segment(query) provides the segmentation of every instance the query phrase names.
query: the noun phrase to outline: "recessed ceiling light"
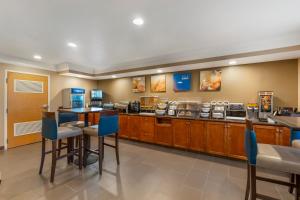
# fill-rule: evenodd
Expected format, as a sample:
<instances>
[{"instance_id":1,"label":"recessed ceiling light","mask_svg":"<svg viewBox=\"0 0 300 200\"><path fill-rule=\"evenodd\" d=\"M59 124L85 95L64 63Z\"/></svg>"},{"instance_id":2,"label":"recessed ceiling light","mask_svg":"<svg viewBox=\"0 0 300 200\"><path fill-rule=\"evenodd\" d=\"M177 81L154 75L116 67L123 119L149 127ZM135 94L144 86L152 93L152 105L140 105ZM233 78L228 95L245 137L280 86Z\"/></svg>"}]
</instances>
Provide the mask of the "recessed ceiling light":
<instances>
[{"instance_id":1,"label":"recessed ceiling light","mask_svg":"<svg viewBox=\"0 0 300 200\"><path fill-rule=\"evenodd\" d=\"M78 45L72 42L69 42L68 45L70 47L76 48L77 46Z\"/></svg>"},{"instance_id":2,"label":"recessed ceiling light","mask_svg":"<svg viewBox=\"0 0 300 200\"><path fill-rule=\"evenodd\" d=\"M229 61L229 65L236 65L237 63L238 62L234 60L230 60L232 61Z\"/></svg>"},{"instance_id":3,"label":"recessed ceiling light","mask_svg":"<svg viewBox=\"0 0 300 200\"><path fill-rule=\"evenodd\" d=\"M33 58L37 60L41 60L43 58L39 55L34 55Z\"/></svg>"},{"instance_id":4,"label":"recessed ceiling light","mask_svg":"<svg viewBox=\"0 0 300 200\"><path fill-rule=\"evenodd\" d=\"M134 24L138 26L140 26L144 24L144 20L141 18L136 18L132 21L133 23Z\"/></svg>"},{"instance_id":5,"label":"recessed ceiling light","mask_svg":"<svg viewBox=\"0 0 300 200\"><path fill-rule=\"evenodd\" d=\"M162 73L164 71L160 69L159 70L158 68L157 73Z\"/></svg>"},{"instance_id":6,"label":"recessed ceiling light","mask_svg":"<svg viewBox=\"0 0 300 200\"><path fill-rule=\"evenodd\" d=\"M117 76L116 75L112 75L112 78L117 78Z\"/></svg>"}]
</instances>

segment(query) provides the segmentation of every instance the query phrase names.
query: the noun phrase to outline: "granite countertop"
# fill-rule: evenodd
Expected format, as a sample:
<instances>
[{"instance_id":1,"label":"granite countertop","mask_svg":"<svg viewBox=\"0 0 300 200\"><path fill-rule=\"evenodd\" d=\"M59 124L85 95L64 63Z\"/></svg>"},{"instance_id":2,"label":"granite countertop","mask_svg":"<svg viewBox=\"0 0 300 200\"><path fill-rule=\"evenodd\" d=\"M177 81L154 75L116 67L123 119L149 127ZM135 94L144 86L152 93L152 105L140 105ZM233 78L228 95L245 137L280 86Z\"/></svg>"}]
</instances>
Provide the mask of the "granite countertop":
<instances>
[{"instance_id":1,"label":"granite countertop","mask_svg":"<svg viewBox=\"0 0 300 200\"><path fill-rule=\"evenodd\" d=\"M209 121L218 122L236 123L245 123L245 121L243 120L222 119L220 119L205 118L193 117L181 117L165 115L146 115L138 113L121 113L119 114L134 116L139 116L152 117L161 118L178 119L195 120ZM265 125L282 126L287 126L286 124L278 122L264 122L258 120L258 119L254 119L252 120L253 124L258 125ZM300 120L300 118L298 119ZM300 121L298 122L300 123Z\"/></svg>"}]
</instances>

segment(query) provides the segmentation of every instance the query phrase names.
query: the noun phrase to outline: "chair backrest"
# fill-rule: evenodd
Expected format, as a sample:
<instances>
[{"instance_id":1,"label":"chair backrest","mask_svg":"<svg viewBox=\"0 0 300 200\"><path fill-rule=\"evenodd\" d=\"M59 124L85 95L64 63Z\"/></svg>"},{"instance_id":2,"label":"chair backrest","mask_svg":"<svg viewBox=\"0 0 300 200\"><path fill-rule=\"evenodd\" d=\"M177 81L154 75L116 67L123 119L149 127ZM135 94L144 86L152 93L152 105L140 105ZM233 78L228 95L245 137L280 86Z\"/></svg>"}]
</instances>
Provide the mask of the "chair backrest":
<instances>
[{"instance_id":1,"label":"chair backrest","mask_svg":"<svg viewBox=\"0 0 300 200\"><path fill-rule=\"evenodd\" d=\"M75 121L78 121L78 115L77 113L65 112L59 112L58 115L58 125L62 124L63 123Z\"/></svg>"},{"instance_id":2,"label":"chair backrest","mask_svg":"<svg viewBox=\"0 0 300 200\"><path fill-rule=\"evenodd\" d=\"M106 111L101 111L100 114L98 129L98 134L99 136L103 136L113 134L118 132L119 128L119 119L118 112L113 110L108 110Z\"/></svg>"},{"instance_id":3,"label":"chair backrest","mask_svg":"<svg viewBox=\"0 0 300 200\"><path fill-rule=\"evenodd\" d=\"M42 135L43 137L48 139L53 140L57 139L57 125L55 117L55 112L43 112L42 117Z\"/></svg>"},{"instance_id":4,"label":"chair backrest","mask_svg":"<svg viewBox=\"0 0 300 200\"><path fill-rule=\"evenodd\" d=\"M257 147L256 134L254 130L253 129L253 125L251 120L246 119L246 126L244 146L245 146L245 151L248 159L248 163L251 165L256 165Z\"/></svg>"}]
</instances>

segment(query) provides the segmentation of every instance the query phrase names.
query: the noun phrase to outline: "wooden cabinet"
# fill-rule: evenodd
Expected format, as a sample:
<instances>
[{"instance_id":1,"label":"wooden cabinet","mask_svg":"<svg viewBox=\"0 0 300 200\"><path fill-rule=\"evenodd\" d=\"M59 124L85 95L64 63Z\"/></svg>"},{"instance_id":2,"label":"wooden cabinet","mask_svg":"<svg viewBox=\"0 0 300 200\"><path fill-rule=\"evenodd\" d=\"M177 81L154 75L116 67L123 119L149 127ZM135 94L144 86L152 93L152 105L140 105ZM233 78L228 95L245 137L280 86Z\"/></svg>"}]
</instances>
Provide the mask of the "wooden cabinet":
<instances>
[{"instance_id":1,"label":"wooden cabinet","mask_svg":"<svg viewBox=\"0 0 300 200\"><path fill-rule=\"evenodd\" d=\"M120 137L126 138L173 147L198 151L206 152L211 154L225 156L240 159L246 159L244 149L245 127L245 123L227 122L198 120L178 119L163 117L144 116L120 114L119 117L119 133ZM290 144L290 129L281 126L263 125L254 125L254 129L256 133L257 141L259 143L282 145L289 146Z\"/></svg>"},{"instance_id":2,"label":"wooden cabinet","mask_svg":"<svg viewBox=\"0 0 300 200\"><path fill-rule=\"evenodd\" d=\"M228 123L226 127L227 133L227 155L230 157L242 159L246 159L245 151L244 147L245 131L245 124L232 123Z\"/></svg>"},{"instance_id":3,"label":"wooden cabinet","mask_svg":"<svg viewBox=\"0 0 300 200\"><path fill-rule=\"evenodd\" d=\"M290 146L290 142L291 132L289 128L285 127L280 127L279 129L278 138L277 143L278 141L278 145L289 146Z\"/></svg>"},{"instance_id":4,"label":"wooden cabinet","mask_svg":"<svg viewBox=\"0 0 300 200\"><path fill-rule=\"evenodd\" d=\"M226 155L226 144L225 139L226 141L225 123L221 122L207 122L206 133L206 149L208 153L210 153L220 155Z\"/></svg>"},{"instance_id":5,"label":"wooden cabinet","mask_svg":"<svg viewBox=\"0 0 300 200\"><path fill-rule=\"evenodd\" d=\"M124 138L128 138L129 137L128 126L128 116L126 115L119 115L119 136Z\"/></svg>"},{"instance_id":6,"label":"wooden cabinet","mask_svg":"<svg viewBox=\"0 0 300 200\"><path fill-rule=\"evenodd\" d=\"M128 126L129 138L137 140L141 139L140 138L140 116L128 116Z\"/></svg>"},{"instance_id":7,"label":"wooden cabinet","mask_svg":"<svg viewBox=\"0 0 300 200\"><path fill-rule=\"evenodd\" d=\"M150 142L154 142L155 128L155 118L153 117L140 117L140 139L141 141Z\"/></svg>"},{"instance_id":8,"label":"wooden cabinet","mask_svg":"<svg viewBox=\"0 0 300 200\"><path fill-rule=\"evenodd\" d=\"M189 149L197 151L205 151L206 137L206 131L205 124L207 124L203 121L192 121L190 124L190 134Z\"/></svg>"},{"instance_id":9,"label":"wooden cabinet","mask_svg":"<svg viewBox=\"0 0 300 200\"><path fill-rule=\"evenodd\" d=\"M100 113L94 113L94 119L93 117L94 121L93 123L95 124L99 124Z\"/></svg>"},{"instance_id":10,"label":"wooden cabinet","mask_svg":"<svg viewBox=\"0 0 300 200\"><path fill-rule=\"evenodd\" d=\"M258 125L254 125L254 129L256 133L257 141L257 143L272 144L276 145L280 145L289 146L290 144L290 129L289 129L285 127L276 126Z\"/></svg>"},{"instance_id":11,"label":"wooden cabinet","mask_svg":"<svg viewBox=\"0 0 300 200\"><path fill-rule=\"evenodd\" d=\"M190 121L181 119L174 119L172 120L173 134L173 144L175 147L182 148L188 148L189 144L190 134Z\"/></svg>"},{"instance_id":12,"label":"wooden cabinet","mask_svg":"<svg viewBox=\"0 0 300 200\"><path fill-rule=\"evenodd\" d=\"M155 127L155 141L156 143L161 145L172 146L173 144L173 133L172 124L170 119L157 118L156 120Z\"/></svg>"},{"instance_id":13,"label":"wooden cabinet","mask_svg":"<svg viewBox=\"0 0 300 200\"><path fill-rule=\"evenodd\" d=\"M257 143L272 144L277 144L277 137L278 127L271 126L259 125L254 125L254 130L256 133Z\"/></svg>"}]
</instances>

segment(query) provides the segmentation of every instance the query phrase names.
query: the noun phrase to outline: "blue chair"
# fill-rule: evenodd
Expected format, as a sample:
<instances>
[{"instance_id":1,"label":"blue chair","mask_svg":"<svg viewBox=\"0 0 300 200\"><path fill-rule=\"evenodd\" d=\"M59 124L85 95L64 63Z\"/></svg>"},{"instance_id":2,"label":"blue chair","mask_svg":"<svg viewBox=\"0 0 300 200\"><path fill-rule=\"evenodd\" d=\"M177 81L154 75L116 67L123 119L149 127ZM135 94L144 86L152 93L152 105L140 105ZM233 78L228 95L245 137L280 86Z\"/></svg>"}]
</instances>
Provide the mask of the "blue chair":
<instances>
[{"instance_id":1,"label":"blue chair","mask_svg":"<svg viewBox=\"0 0 300 200\"><path fill-rule=\"evenodd\" d=\"M245 150L247 157L247 182L245 200L249 199L254 200L257 198L262 199L275 199L268 196L263 195L256 192L256 180L273 183L290 187L296 187L295 199L300 199L300 150L293 148L284 146L265 144L257 144L256 139L256 133L254 132L252 123L250 120L246 120L245 143ZM257 167L279 172L287 173L291 174L295 174L296 178L296 184L279 180L276 180L264 177L256 176L256 169Z\"/></svg>"},{"instance_id":2,"label":"blue chair","mask_svg":"<svg viewBox=\"0 0 300 200\"><path fill-rule=\"evenodd\" d=\"M39 174L42 174L45 157L48 154L52 153L51 175L50 182L54 181L55 170L56 166L56 161L65 157L68 157L68 164L72 161L74 155L78 156L79 164L79 168L82 169L82 147L81 143L82 139L82 129L75 127L58 127L56 121L54 112L43 112L42 123L42 150L41 161L40 165ZM61 150L61 147L57 148L57 140L67 139L68 143L68 150L66 155L61 156L57 156L56 152ZM52 150L46 152L46 140L50 140L52 143ZM74 149L74 138L78 138L80 144L78 149Z\"/></svg>"},{"instance_id":3,"label":"blue chair","mask_svg":"<svg viewBox=\"0 0 300 200\"><path fill-rule=\"evenodd\" d=\"M114 148L115 148L117 162L118 166L120 162L119 159L119 145L118 138L119 122L118 111L108 110L106 111L101 111L98 125L87 127L83 129L84 135L84 145L83 166L85 167L87 163L87 157L89 153L92 153L98 155L99 161L99 173L101 176L102 172L102 164L104 156L104 146L108 146ZM98 137L98 149L96 150L91 150L89 145L90 137ZM115 137L115 145L108 144L104 142L104 137L106 136L110 136L112 135L116 136Z\"/></svg>"},{"instance_id":4,"label":"blue chair","mask_svg":"<svg viewBox=\"0 0 300 200\"><path fill-rule=\"evenodd\" d=\"M69 112L65 112L59 111L58 114L58 126L63 127L73 127L84 128L85 124L85 122L84 121L80 121L79 118L78 114L76 113ZM64 149L64 148L68 147L65 145L67 144L61 141L63 140L59 140L58 143L59 150L60 149ZM76 137L76 147L78 147L79 143L78 139ZM60 156L61 152L60 150L58 152L58 156Z\"/></svg>"},{"instance_id":5,"label":"blue chair","mask_svg":"<svg viewBox=\"0 0 300 200\"><path fill-rule=\"evenodd\" d=\"M300 149L300 132L299 130L291 129L291 145L292 147ZM291 174L290 181L292 183L296 182L295 181L295 175L293 174ZM289 192L292 193L293 193L293 187L290 187Z\"/></svg>"},{"instance_id":6,"label":"blue chair","mask_svg":"<svg viewBox=\"0 0 300 200\"><path fill-rule=\"evenodd\" d=\"M66 126L68 127L73 126L81 128L84 128L84 121L80 121L79 118L78 114L77 113L67 112L59 112L58 115L58 125L61 126Z\"/></svg>"}]
</instances>

